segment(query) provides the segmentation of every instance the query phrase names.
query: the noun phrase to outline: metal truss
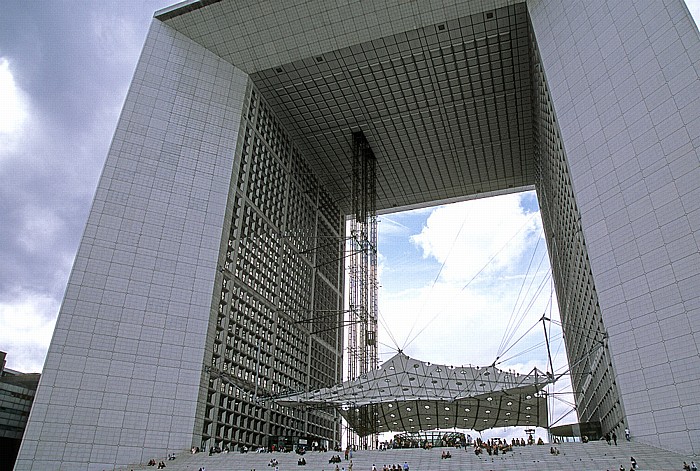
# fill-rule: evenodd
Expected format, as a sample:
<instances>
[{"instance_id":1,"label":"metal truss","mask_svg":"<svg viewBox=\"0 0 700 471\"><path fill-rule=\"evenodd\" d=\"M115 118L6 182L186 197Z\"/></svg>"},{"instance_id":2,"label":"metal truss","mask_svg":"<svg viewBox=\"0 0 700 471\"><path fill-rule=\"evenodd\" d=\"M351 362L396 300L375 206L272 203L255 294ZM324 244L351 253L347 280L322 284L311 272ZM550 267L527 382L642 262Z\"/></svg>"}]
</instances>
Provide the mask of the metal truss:
<instances>
[{"instance_id":1,"label":"metal truss","mask_svg":"<svg viewBox=\"0 0 700 471\"><path fill-rule=\"evenodd\" d=\"M348 379L352 380L364 375L378 367L377 346L377 320L378 316L377 277L377 229L376 206L376 159L362 131L353 133L352 213L349 242L350 247L348 337ZM348 445L366 448L374 446L376 442L376 437L359 437L348 428ZM369 412L365 419L368 424L372 418Z\"/></svg>"}]
</instances>

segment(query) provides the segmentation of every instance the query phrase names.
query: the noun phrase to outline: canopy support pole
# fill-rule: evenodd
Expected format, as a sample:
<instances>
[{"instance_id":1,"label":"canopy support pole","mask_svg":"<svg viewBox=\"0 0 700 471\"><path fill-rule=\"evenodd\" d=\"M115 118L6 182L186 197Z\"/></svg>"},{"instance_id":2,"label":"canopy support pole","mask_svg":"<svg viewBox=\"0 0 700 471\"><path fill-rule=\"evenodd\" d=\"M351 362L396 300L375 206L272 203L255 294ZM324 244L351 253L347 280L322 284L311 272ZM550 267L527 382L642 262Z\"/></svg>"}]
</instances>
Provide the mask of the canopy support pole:
<instances>
[{"instance_id":1,"label":"canopy support pole","mask_svg":"<svg viewBox=\"0 0 700 471\"><path fill-rule=\"evenodd\" d=\"M551 354L550 343L546 327L546 321L549 320L546 316L542 315L542 321L544 330L545 342L547 350L548 358L550 366L550 370L553 377L554 375L554 371L552 358Z\"/></svg>"}]
</instances>

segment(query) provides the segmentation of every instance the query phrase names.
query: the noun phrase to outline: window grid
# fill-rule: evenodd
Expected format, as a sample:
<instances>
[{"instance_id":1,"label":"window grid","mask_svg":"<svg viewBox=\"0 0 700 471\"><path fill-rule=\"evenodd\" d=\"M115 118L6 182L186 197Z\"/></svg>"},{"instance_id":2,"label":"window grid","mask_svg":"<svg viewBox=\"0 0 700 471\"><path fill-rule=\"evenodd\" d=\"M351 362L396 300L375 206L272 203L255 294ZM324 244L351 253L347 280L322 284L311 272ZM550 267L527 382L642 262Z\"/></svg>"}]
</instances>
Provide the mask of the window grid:
<instances>
[{"instance_id":1,"label":"window grid","mask_svg":"<svg viewBox=\"0 0 700 471\"><path fill-rule=\"evenodd\" d=\"M322 268L328 276L313 283L318 249L317 233L326 238L337 239L342 228L342 218L338 208L321 189L299 150L295 148L269 106L254 87L250 90L240 146L240 164L232 201L231 229L222 261L221 280L214 294L218 302L215 334L212 341L209 384L201 442L222 447L267 445L267 436L313 435L333 441L339 434L337 413L310 413L305 421L300 411L278 405L261 397L306 389L307 385L329 386L339 381L337 333L328 335L331 343L314 334L315 324L306 322L312 315L311 307L332 305L336 310L341 302L340 287L328 283L340 283L339 265Z\"/></svg>"}]
</instances>

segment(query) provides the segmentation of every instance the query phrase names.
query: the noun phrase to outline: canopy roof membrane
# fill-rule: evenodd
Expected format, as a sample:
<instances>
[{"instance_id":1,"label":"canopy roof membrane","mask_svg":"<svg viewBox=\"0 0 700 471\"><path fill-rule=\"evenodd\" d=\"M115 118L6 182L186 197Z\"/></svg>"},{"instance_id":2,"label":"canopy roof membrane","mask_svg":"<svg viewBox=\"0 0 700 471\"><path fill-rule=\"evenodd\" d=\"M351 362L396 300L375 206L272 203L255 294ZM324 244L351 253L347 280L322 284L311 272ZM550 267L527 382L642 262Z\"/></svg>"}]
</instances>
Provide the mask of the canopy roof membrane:
<instances>
[{"instance_id":1,"label":"canopy roof membrane","mask_svg":"<svg viewBox=\"0 0 700 471\"><path fill-rule=\"evenodd\" d=\"M483 367L465 366L458 367L434 364L413 359L400 352L385 362L379 368L357 378L328 388L276 398L276 402L282 405L316 408L335 407L361 437L374 433L459 428L481 431L489 428L511 426L530 426L547 427L547 399L539 392L554 379L536 368L526 375L500 370L494 366Z\"/></svg>"}]
</instances>

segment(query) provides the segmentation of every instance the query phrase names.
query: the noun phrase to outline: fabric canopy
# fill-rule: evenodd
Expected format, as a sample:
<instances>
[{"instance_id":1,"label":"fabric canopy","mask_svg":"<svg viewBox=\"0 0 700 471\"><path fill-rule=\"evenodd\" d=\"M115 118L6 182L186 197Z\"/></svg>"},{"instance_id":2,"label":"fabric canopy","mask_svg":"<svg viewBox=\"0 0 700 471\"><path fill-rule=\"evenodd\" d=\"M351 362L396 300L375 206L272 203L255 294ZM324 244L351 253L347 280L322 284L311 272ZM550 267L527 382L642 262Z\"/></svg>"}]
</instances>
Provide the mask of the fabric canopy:
<instances>
[{"instance_id":1,"label":"fabric canopy","mask_svg":"<svg viewBox=\"0 0 700 471\"><path fill-rule=\"evenodd\" d=\"M495 427L514 426L531 426L548 427L546 398L540 392L553 378L535 368L527 375L504 371L493 366L485 367L437 365L413 359L402 353L398 353L379 368L357 378L332 387L304 393L293 394L274 400L279 404L289 406L336 407L359 436L375 433L455 428L481 430Z\"/></svg>"}]
</instances>

